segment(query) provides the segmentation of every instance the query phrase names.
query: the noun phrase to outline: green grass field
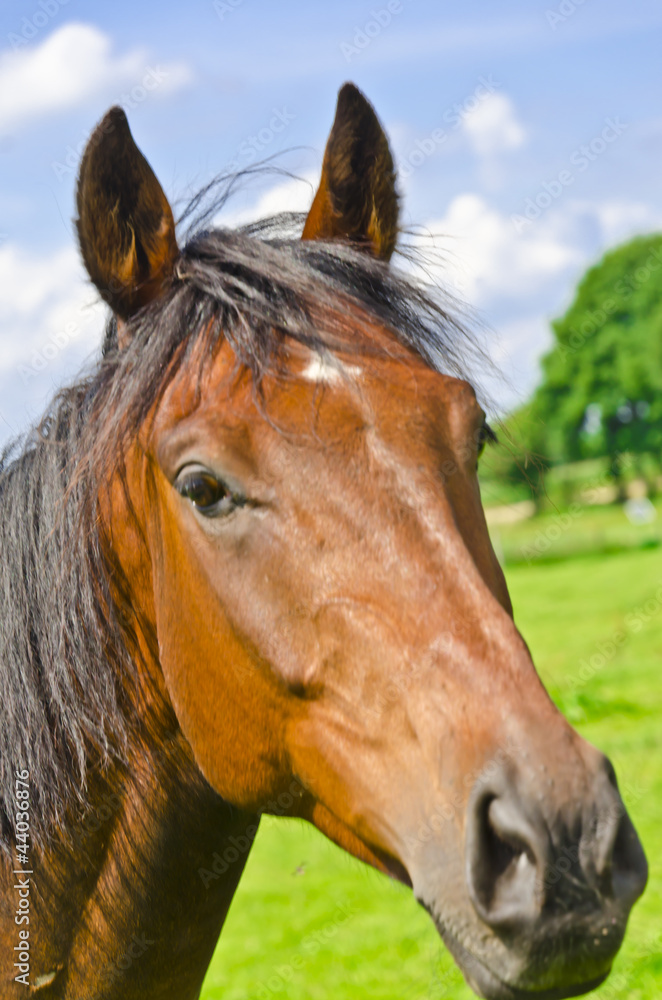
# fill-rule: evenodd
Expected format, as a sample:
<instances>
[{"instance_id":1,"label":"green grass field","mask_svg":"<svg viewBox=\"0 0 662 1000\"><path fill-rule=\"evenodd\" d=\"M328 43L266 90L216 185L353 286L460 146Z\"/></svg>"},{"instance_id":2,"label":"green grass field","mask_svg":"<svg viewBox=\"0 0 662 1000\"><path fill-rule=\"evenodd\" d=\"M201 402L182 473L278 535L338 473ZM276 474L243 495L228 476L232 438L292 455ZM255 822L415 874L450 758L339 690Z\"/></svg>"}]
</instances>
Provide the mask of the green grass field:
<instances>
[{"instance_id":1,"label":"green grass field","mask_svg":"<svg viewBox=\"0 0 662 1000\"><path fill-rule=\"evenodd\" d=\"M529 566L550 562L566 561L584 556L603 556L636 549L662 549L662 498L658 498L653 506L658 516L649 523L634 524L629 520L622 506L612 504L599 507L582 506L578 504L548 510L534 518L503 526L491 528L493 543L501 562L508 568L521 564Z\"/></svg>"},{"instance_id":2,"label":"green grass field","mask_svg":"<svg viewBox=\"0 0 662 1000\"><path fill-rule=\"evenodd\" d=\"M635 546L618 552L512 565L506 569L517 620L553 698L582 734L609 754L617 770L623 796L646 848L652 874L645 894L634 910L626 939L610 979L592 997L656 1000L662 995L662 763L659 752L662 741L662 554L658 549ZM374 1000L466 1000L473 996L440 943L430 921L405 890L345 855L306 824L266 817L264 821L203 988L203 1000L348 1000L366 996ZM502 538L503 547L520 545L528 530L531 538L540 527L529 521L528 528L515 526L515 538ZM587 532L596 519L613 517L613 513L587 512L576 532Z\"/></svg>"}]
</instances>

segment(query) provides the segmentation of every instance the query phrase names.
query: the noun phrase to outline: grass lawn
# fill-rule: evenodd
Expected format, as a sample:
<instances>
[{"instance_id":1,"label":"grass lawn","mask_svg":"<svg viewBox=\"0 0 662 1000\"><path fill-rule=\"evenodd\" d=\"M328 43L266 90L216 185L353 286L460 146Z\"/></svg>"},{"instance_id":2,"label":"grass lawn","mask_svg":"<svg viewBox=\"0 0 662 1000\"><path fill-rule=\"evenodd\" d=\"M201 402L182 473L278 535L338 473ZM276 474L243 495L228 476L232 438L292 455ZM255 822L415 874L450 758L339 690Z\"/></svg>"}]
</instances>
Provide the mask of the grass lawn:
<instances>
[{"instance_id":1,"label":"grass lawn","mask_svg":"<svg viewBox=\"0 0 662 1000\"><path fill-rule=\"evenodd\" d=\"M506 568L518 624L528 641L541 674L557 704L585 736L608 753L616 767L623 795L646 849L652 872L648 888L633 912L625 944L609 981L591 996L629 1000L657 1000L662 994L662 765L662 552L645 548L547 563L534 561ZM202 1000L305 1000L348 1000L366 996L374 1000L458 1000L473 997L438 939L427 915L416 905L409 893L347 856L305 823L267 818L263 823L205 982Z\"/></svg>"},{"instance_id":2,"label":"grass lawn","mask_svg":"<svg viewBox=\"0 0 662 1000\"><path fill-rule=\"evenodd\" d=\"M544 563L562 561L581 556L601 556L632 549L662 549L662 498L658 498L653 506L657 515L650 523L631 523L623 506L615 504L600 506L582 506L578 504L556 510L551 509L538 516L507 525L495 526L491 529L493 544L501 562L509 567L522 563L528 566ZM662 552L658 556L662 565Z\"/></svg>"}]
</instances>

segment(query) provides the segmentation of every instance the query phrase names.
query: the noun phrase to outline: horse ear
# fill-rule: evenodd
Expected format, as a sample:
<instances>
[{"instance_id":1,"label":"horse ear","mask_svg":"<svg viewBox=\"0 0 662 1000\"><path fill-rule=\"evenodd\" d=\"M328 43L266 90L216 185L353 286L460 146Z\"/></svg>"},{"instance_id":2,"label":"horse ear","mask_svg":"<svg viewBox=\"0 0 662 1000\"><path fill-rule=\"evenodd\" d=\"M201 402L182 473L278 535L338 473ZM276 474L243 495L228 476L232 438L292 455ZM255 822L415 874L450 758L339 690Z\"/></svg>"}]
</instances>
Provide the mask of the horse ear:
<instances>
[{"instance_id":1,"label":"horse ear","mask_svg":"<svg viewBox=\"0 0 662 1000\"><path fill-rule=\"evenodd\" d=\"M387 137L370 103L353 84L346 83L339 92L335 120L326 146L320 183L303 230L302 239L348 239L357 243L384 260L389 260L395 247L398 225L398 196L396 190L394 165Z\"/></svg>"},{"instance_id":2,"label":"horse ear","mask_svg":"<svg viewBox=\"0 0 662 1000\"><path fill-rule=\"evenodd\" d=\"M81 162L77 190L77 230L82 257L89 274L104 300L110 305L120 320L128 319L135 311L157 297L170 277L178 254L172 210L153 171L133 140L124 111L117 106L107 112L90 137Z\"/></svg>"}]
</instances>

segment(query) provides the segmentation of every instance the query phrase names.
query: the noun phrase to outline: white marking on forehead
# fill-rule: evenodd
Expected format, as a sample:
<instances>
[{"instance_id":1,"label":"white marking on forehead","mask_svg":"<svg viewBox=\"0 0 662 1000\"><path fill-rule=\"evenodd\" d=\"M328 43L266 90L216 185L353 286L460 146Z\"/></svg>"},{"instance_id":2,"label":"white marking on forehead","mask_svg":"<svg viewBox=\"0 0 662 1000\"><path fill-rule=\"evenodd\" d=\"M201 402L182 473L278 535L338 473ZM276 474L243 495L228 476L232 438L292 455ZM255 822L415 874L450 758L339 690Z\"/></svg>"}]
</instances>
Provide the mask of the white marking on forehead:
<instances>
[{"instance_id":1,"label":"white marking on forehead","mask_svg":"<svg viewBox=\"0 0 662 1000\"><path fill-rule=\"evenodd\" d=\"M357 379L361 377L362 371L358 366L344 364L334 355L330 353L325 354L313 353L310 361L301 374L304 379L315 383L336 384L344 378Z\"/></svg>"}]
</instances>

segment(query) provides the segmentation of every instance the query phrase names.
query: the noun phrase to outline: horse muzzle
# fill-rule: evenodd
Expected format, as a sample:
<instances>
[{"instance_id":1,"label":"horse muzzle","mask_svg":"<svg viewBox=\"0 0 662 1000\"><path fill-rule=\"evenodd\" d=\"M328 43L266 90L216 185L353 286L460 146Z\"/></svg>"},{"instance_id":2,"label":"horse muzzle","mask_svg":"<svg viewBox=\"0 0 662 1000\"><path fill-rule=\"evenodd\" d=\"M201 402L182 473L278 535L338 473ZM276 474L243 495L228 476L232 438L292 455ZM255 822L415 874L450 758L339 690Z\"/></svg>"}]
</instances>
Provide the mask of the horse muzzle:
<instances>
[{"instance_id":1,"label":"horse muzzle","mask_svg":"<svg viewBox=\"0 0 662 1000\"><path fill-rule=\"evenodd\" d=\"M543 787L530 768L507 766L490 769L489 777L477 781L469 797L465 823L464 864L467 904L454 914L435 904L428 885L420 890L416 876L413 880L416 894L435 920L437 927L472 988L487 1000L552 1000L579 995L596 988L606 977L623 939L630 910L646 885L648 870L642 846L621 799L610 762L589 747L593 765L591 793L579 799L561 798Z\"/></svg>"}]
</instances>

